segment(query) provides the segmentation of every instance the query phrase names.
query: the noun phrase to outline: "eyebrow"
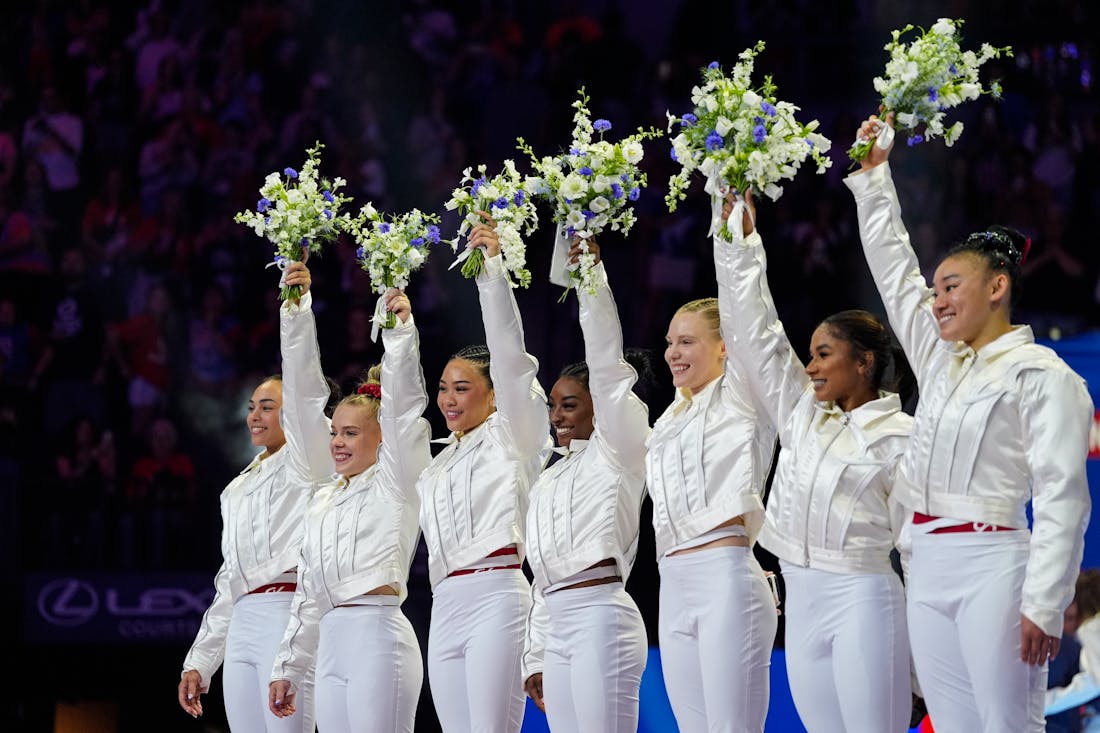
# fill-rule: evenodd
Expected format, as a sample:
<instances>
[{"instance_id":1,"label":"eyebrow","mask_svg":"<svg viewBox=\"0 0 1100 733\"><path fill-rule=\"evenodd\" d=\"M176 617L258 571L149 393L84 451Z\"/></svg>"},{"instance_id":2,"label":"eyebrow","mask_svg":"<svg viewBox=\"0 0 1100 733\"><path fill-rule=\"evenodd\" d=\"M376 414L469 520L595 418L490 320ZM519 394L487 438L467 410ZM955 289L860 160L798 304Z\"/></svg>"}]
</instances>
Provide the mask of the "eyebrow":
<instances>
[{"instance_id":1,"label":"eyebrow","mask_svg":"<svg viewBox=\"0 0 1100 733\"><path fill-rule=\"evenodd\" d=\"M259 401L261 404L266 403L273 403L277 402L274 399L270 398L264 398Z\"/></svg>"}]
</instances>

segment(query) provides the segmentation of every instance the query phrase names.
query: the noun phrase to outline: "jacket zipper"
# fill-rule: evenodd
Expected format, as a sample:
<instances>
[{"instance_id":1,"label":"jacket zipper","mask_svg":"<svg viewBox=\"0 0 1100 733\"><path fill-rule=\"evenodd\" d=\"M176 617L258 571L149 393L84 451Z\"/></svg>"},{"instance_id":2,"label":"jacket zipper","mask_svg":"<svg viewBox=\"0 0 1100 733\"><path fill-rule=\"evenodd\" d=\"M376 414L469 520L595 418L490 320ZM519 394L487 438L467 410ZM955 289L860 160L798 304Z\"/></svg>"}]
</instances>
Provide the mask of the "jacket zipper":
<instances>
[{"instance_id":1,"label":"jacket zipper","mask_svg":"<svg viewBox=\"0 0 1100 733\"><path fill-rule=\"evenodd\" d=\"M804 554L803 567L809 567L810 563L809 543L810 525L810 512L817 479L821 464L833 444L848 426L850 418L845 414L842 428L835 433L821 452L815 465L807 496L806 507L804 513L805 518L804 529L804 542L803 546Z\"/></svg>"}]
</instances>

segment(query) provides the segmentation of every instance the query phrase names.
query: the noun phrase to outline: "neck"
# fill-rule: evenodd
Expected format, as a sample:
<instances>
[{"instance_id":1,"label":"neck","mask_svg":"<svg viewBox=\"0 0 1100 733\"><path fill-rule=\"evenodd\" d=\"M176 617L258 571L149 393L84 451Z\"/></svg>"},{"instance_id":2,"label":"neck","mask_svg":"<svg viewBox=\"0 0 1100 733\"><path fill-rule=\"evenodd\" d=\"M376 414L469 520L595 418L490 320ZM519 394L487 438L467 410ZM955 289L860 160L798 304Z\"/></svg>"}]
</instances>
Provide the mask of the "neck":
<instances>
[{"instance_id":1,"label":"neck","mask_svg":"<svg viewBox=\"0 0 1100 733\"><path fill-rule=\"evenodd\" d=\"M1011 325L1007 315L1002 316L996 315L984 326L978 336L971 340L965 342L967 346L976 352L993 341L1007 333L1011 330Z\"/></svg>"},{"instance_id":2,"label":"neck","mask_svg":"<svg viewBox=\"0 0 1100 733\"><path fill-rule=\"evenodd\" d=\"M269 446L260 456L260 460L264 460L270 457L275 453L279 451L285 444L284 442L276 446L272 447Z\"/></svg>"},{"instance_id":3,"label":"neck","mask_svg":"<svg viewBox=\"0 0 1100 733\"><path fill-rule=\"evenodd\" d=\"M867 389L857 394L838 398L835 402L840 409L845 412L849 412L873 400L878 398L878 392L869 386Z\"/></svg>"},{"instance_id":4,"label":"neck","mask_svg":"<svg viewBox=\"0 0 1100 733\"><path fill-rule=\"evenodd\" d=\"M718 369L703 382L696 386L691 387L690 391L693 396L696 395L705 389L724 374L724 370Z\"/></svg>"}]
</instances>

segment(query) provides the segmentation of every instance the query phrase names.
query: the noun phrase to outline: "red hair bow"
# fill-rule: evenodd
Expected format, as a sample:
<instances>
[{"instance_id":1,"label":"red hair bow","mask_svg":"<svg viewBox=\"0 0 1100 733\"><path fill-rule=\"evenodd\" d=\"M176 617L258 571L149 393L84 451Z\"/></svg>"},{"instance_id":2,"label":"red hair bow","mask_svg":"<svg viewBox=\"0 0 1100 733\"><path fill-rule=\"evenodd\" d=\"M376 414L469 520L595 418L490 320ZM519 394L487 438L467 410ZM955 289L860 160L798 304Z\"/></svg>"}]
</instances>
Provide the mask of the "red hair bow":
<instances>
[{"instance_id":1,"label":"red hair bow","mask_svg":"<svg viewBox=\"0 0 1100 733\"><path fill-rule=\"evenodd\" d=\"M374 383L363 383L357 389L357 394L364 395L377 399L381 399L381 389L380 384Z\"/></svg>"}]
</instances>

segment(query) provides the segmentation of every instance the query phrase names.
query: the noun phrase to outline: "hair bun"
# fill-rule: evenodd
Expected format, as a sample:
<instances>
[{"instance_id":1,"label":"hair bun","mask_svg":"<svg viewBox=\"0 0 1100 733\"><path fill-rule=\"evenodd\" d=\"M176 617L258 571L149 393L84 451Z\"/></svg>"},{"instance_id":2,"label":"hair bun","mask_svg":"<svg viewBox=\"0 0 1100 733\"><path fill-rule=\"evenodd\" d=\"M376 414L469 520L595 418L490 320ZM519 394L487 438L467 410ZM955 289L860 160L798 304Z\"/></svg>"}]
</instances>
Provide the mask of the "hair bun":
<instances>
[{"instance_id":1,"label":"hair bun","mask_svg":"<svg viewBox=\"0 0 1100 733\"><path fill-rule=\"evenodd\" d=\"M1032 242L1015 229L998 225L989 227L985 230L971 234L966 241L966 245L978 250L1003 257L1014 265L1019 266L1024 262Z\"/></svg>"}]
</instances>

